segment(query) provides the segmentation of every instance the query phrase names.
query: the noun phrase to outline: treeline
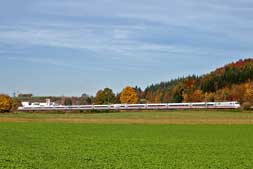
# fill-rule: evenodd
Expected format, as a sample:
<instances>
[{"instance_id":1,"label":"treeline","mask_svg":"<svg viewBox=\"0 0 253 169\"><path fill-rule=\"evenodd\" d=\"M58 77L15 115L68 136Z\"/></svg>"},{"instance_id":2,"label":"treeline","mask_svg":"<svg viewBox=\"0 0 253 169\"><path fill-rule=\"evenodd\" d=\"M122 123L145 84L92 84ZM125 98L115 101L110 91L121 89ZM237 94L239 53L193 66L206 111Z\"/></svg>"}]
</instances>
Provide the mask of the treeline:
<instances>
[{"instance_id":1,"label":"treeline","mask_svg":"<svg viewBox=\"0 0 253 169\"><path fill-rule=\"evenodd\" d=\"M166 82L162 82L158 84L152 85L148 87L144 90L143 98L149 102L153 102L157 103L162 102L188 102L211 101L238 101L242 103L247 102L253 105L253 59L246 59L244 60L240 60L237 62L229 64L210 73L199 77L194 75Z\"/></svg>"},{"instance_id":2,"label":"treeline","mask_svg":"<svg viewBox=\"0 0 253 169\"><path fill-rule=\"evenodd\" d=\"M126 86L120 93L116 94L109 88L105 88L101 90L98 91L95 97L84 94L83 93L81 97L64 97L66 96L59 97L51 96L47 97L39 96L39 97L23 94L20 96L13 98L7 95L0 94L0 113L3 112L8 112L15 111L20 106L22 101L31 102L38 102L38 103L47 101L46 100L46 99L50 99L50 101L60 105L80 105L101 104L112 104L119 103L134 104L139 103L140 96L139 96L137 91L136 89L129 86Z\"/></svg>"},{"instance_id":3,"label":"treeline","mask_svg":"<svg viewBox=\"0 0 253 169\"><path fill-rule=\"evenodd\" d=\"M200 76L193 75L155 84L149 86L143 90L139 87L133 87L134 91L132 92L137 98L134 99L133 103L169 103L174 102L178 103L183 102L196 102L211 101L209 102L218 101L239 101L241 104L246 103L253 105L253 59L245 59L229 64L210 73ZM98 91L95 97L87 97L91 99L91 104L102 104L123 103L127 103L121 99L122 92L114 94L111 88L106 88Z\"/></svg>"}]
</instances>

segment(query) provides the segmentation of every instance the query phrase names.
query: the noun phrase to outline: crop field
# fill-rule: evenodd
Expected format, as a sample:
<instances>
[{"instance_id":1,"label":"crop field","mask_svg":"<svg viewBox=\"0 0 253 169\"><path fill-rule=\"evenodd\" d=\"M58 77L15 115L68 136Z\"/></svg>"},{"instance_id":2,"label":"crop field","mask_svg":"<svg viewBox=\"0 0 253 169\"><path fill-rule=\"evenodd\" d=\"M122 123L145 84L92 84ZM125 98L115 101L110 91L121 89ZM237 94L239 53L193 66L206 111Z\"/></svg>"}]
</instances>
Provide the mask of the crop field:
<instances>
[{"instance_id":1,"label":"crop field","mask_svg":"<svg viewBox=\"0 0 253 169\"><path fill-rule=\"evenodd\" d=\"M250 122L253 116L251 112L236 112L194 111L180 112L176 111L174 112L132 112L89 114L38 114L32 113L0 114L0 169L4 168L20 168L27 169L31 168L46 169L57 168L61 169L78 168L97 169L101 168L106 169L112 168L133 169L177 168L182 169L210 168L217 169L253 169L253 125L247 124L232 123L231 119L235 120L246 119ZM223 120L224 124L216 124L207 120ZM185 124L183 119L195 119L194 123ZM180 119L176 124L167 122L175 119ZM158 120L153 123L144 120ZM120 119L128 119L128 121L120 121ZM170 119L165 122L160 119ZM76 121L76 119L81 119L81 121ZM99 121L89 121L97 119ZM118 118L119 122L115 122Z\"/></svg>"},{"instance_id":2,"label":"crop field","mask_svg":"<svg viewBox=\"0 0 253 169\"><path fill-rule=\"evenodd\" d=\"M197 110L191 111L188 110L184 111L168 111L130 112L109 112L91 113L81 112L83 113L75 112L77 113L47 112L42 112L24 113L20 112L8 114L0 114L0 122L58 122L81 123L88 123L119 124L253 124L253 112L243 112L236 110L211 111L203 110Z\"/></svg>"}]
</instances>

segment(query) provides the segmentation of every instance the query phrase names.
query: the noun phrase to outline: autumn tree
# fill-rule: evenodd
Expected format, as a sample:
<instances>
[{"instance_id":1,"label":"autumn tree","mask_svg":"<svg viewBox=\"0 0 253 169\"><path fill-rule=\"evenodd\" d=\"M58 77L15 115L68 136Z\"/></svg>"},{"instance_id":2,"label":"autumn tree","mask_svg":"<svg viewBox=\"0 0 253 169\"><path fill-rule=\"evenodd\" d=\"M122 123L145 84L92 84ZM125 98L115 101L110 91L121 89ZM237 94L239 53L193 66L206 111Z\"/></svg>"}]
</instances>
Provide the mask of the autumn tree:
<instances>
[{"instance_id":1,"label":"autumn tree","mask_svg":"<svg viewBox=\"0 0 253 169\"><path fill-rule=\"evenodd\" d=\"M112 90L113 89L107 88L102 89L104 90L99 90L96 94L95 100L95 104L110 104L115 102L115 95Z\"/></svg>"},{"instance_id":2,"label":"autumn tree","mask_svg":"<svg viewBox=\"0 0 253 169\"><path fill-rule=\"evenodd\" d=\"M191 94L190 94L186 92L184 92L183 95L183 102L187 103L188 102L192 102Z\"/></svg>"},{"instance_id":3,"label":"autumn tree","mask_svg":"<svg viewBox=\"0 0 253 169\"><path fill-rule=\"evenodd\" d=\"M228 90L228 92L230 96L230 100L227 101L239 101L241 103L245 102L245 97L244 99L245 93L245 88L244 84L239 84L241 85L233 85L230 90L229 92Z\"/></svg>"},{"instance_id":4,"label":"autumn tree","mask_svg":"<svg viewBox=\"0 0 253 169\"><path fill-rule=\"evenodd\" d=\"M205 101L205 94L200 90L195 90L192 95L192 102L201 102Z\"/></svg>"},{"instance_id":5,"label":"autumn tree","mask_svg":"<svg viewBox=\"0 0 253 169\"><path fill-rule=\"evenodd\" d=\"M247 102L249 102L252 106L253 104L253 83L246 83L245 86L244 100Z\"/></svg>"},{"instance_id":6,"label":"autumn tree","mask_svg":"<svg viewBox=\"0 0 253 169\"><path fill-rule=\"evenodd\" d=\"M162 102L165 103L167 103L171 101L171 92L170 94L169 90L165 91L164 93Z\"/></svg>"},{"instance_id":7,"label":"autumn tree","mask_svg":"<svg viewBox=\"0 0 253 169\"><path fill-rule=\"evenodd\" d=\"M115 97L115 102L113 102L118 104L121 103L120 98L121 93L117 93Z\"/></svg>"},{"instance_id":8,"label":"autumn tree","mask_svg":"<svg viewBox=\"0 0 253 169\"><path fill-rule=\"evenodd\" d=\"M1 93L0 98L0 112L10 112L12 108L12 101L11 97L10 97L6 95L2 95Z\"/></svg>"},{"instance_id":9,"label":"autumn tree","mask_svg":"<svg viewBox=\"0 0 253 169\"><path fill-rule=\"evenodd\" d=\"M205 93L205 101L208 102L214 102L215 100L215 93Z\"/></svg>"},{"instance_id":10,"label":"autumn tree","mask_svg":"<svg viewBox=\"0 0 253 169\"><path fill-rule=\"evenodd\" d=\"M183 97L184 89L182 88L180 84L176 86L172 89L172 102L181 103L183 101Z\"/></svg>"},{"instance_id":11,"label":"autumn tree","mask_svg":"<svg viewBox=\"0 0 253 169\"><path fill-rule=\"evenodd\" d=\"M121 93L120 98L121 103L134 104L138 103L139 99L136 91L134 88L128 86L124 88Z\"/></svg>"}]
</instances>

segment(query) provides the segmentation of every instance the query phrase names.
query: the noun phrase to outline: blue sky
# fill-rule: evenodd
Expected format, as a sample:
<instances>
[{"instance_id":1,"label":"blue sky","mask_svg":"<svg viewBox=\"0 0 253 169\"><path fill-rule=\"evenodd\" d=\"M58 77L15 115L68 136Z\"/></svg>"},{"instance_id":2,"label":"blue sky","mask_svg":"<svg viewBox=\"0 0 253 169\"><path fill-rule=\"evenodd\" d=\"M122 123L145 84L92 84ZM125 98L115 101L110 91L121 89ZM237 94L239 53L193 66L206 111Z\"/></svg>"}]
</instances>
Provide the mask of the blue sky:
<instances>
[{"instance_id":1,"label":"blue sky","mask_svg":"<svg viewBox=\"0 0 253 169\"><path fill-rule=\"evenodd\" d=\"M192 74L203 74L227 63L252 56L253 48L253 0L207 0L203 1L195 0L180 0L174 1L164 0L42 0L9 0L0 2L0 57L1 61L0 72L0 93L6 93L10 94L14 91L25 93L32 93L36 95L59 95L78 96L82 93L95 94L97 90L106 87L112 88L115 92L119 92L123 87L128 85L145 87L150 84L168 80L180 76Z\"/></svg>"}]
</instances>

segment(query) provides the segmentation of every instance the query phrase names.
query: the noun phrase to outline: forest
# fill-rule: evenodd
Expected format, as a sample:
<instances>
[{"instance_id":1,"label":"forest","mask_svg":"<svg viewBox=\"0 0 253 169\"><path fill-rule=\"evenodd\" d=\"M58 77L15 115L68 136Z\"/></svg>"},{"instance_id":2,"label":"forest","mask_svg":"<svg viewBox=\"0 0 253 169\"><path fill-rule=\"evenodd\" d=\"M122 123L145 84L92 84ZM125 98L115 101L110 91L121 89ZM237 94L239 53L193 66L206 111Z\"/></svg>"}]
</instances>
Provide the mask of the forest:
<instances>
[{"instance_id":1,"label":"forest","mask_svg":"<svg viewBox=\"0 0 253 169\"><path fill-rule=\"evenodd\" d=\"M241 103L247 103L253 104L253 59L249 59L241 60L228 64L209 73L201 76L194 75L176 79L170 81L164 82L157 84L153 84L147 87L142 93L142 99L147 101L156 103L163 102L189 102L212 101L238 101Z\"/></svg>"}]
</instances>

